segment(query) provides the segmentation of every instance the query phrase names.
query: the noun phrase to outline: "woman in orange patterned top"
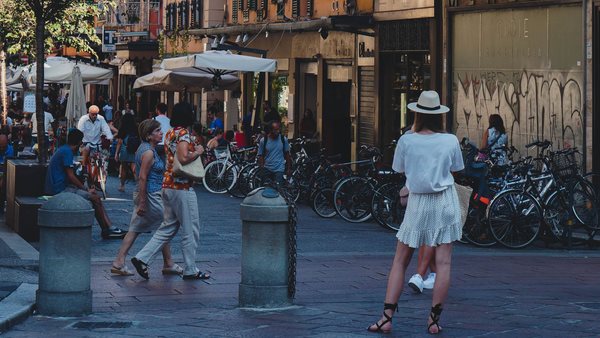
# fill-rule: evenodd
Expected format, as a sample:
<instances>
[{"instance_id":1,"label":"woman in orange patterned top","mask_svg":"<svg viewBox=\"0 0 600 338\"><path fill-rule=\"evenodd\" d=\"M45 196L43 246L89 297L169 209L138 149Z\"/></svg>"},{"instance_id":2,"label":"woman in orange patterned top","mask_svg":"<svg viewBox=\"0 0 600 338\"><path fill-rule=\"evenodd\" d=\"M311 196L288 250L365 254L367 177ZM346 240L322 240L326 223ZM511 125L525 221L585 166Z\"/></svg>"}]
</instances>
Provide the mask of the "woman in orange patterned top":
<instances>
[{"instance_id":1,"label":"woman in orange patterned top","mask_svg":"<svg viewBox=\"0 0 600 338\"><path fill-rule=\"evenodd\" d=\"M173 172L173 167L175 155L182 165L190 163L198 158L204 151L203 146L197 146L192 142L188 128L193 124L194 118L191 106L186 103L179 103L174 106L170 123L172 128L167 131L164 141L166 156L166 170L164 174L162 188L162 198L164 206L164 218L162 224L142 250L131 259L136 270L144 279L149 279L148 264L163 246L171 241L181 227L182 233L182 250L185 267L183 273L183 279L209 279L210 275L199 270L196 265L196 250L198 245L200 227L197 197L192 188L193 181L185 177L176 176Z\"/></svg>"}]
</instances>

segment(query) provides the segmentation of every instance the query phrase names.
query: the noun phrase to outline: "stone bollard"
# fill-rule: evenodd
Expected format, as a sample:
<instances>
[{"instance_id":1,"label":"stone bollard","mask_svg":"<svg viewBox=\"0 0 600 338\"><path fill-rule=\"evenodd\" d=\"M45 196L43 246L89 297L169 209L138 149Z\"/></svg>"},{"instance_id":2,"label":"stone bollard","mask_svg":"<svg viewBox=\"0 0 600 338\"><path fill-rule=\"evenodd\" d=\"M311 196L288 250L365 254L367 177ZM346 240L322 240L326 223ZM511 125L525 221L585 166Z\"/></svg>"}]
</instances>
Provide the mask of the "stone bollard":
<instances>
[{"instance_id":1,"label":"stone bollard","mask_svg":"<svg viewBox=\"0 0 600 338\"><path fill-rule=\"evenodd\" d=\"M240 210L242 225L242 251L241 282L239 286L239 307L251 307L268 308L283 307L291 305L291 300L288 296L289 239L288 216L288 207L284 199L274 190L270 188L255 190L242 201Z\"/></svg>"},{"instance_id":2,"label":"stone bollard","mask_svg":"<svg viewBox=\"0 0 600 338\"><path fill-rule=\"evenodd\" d=\"M90 314L92 310L92 292L90 287L91 263L91 228L94 218L94 211L89 201L73 193L63 192L53 197L38 210L38 221L40 228L39 272L39 288L36 295L37 309L40 315L59 316L80 316Z\"/></svg>"}]
</instances>

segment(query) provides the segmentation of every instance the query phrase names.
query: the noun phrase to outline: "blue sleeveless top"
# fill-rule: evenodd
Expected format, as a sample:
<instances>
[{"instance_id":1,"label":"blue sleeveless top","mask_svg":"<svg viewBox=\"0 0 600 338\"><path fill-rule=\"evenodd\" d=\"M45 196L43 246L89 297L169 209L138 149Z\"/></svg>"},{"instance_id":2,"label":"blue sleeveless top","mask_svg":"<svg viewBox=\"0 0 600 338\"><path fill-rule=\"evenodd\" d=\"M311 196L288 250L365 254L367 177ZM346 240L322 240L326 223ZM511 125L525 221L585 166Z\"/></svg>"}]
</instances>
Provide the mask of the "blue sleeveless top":
<instances>
[{"instance_id":1,"label":"blue sleeveless top","mask_svg":"<svg viewBox=\"0 0 600 338\"><path fill-rule=\"evenodd\" d=\"M142 161L142 154L148 150L153 150L154 161L147 178L147 192L151 193L162 190L163 175L165 170L165 164L162 159L158 155L155 148L151 144L147 142L142 142L135 154L135 167L136 173L139 177ZM139 191L139 187L135 189Z\"/></svg>"}]
</instances>

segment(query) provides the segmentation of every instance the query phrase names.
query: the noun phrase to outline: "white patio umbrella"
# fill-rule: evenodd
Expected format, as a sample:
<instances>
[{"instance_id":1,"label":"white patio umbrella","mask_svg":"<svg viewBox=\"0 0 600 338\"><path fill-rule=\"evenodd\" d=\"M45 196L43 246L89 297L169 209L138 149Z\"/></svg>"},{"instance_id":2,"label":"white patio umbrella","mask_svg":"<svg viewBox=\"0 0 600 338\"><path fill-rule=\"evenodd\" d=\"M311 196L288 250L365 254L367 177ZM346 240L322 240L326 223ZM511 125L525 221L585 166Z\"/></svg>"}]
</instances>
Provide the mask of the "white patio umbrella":
<instances>
[{"instance_id":1,"label":"white patio umbrella","mask_svg":"<svg viewBox=\"0 0 600 338\"><path fill-rule=\"evenodd\" d=\"M79 66L83 84L102 84L113 77L113 70L94 66L83 63L77 63L64 57L49 57L44 65L44 83L58 83L67 84L71 83L72 74L75 66ZM36 76L35 71L30 71L30 81L35 84ZM35 69L35 63L33 63L31 69Z\"/></svg>"},{"instance_id":2,"label":"white patio umbrella","mask_svg":"<svg viewBox=\"0 0 600 338\"><path fill-rule=\"evenodd\" d=\"M77 66L73 67L71 79L71 85L65 113L67 120L67 127L69 128L75 125L81 116L85 115L87 113L86 108L86 103L84 89L82 79L82 75L79 66L75 65Z\"/></svg>"},{"instance_id":3,"label":"white patio umbrella","mask_svg":"<svg viewBox=\"0 0 600 338\"><path fill-rule=\"evenodd\" d=\"M161 64L161 68L181 72L189 73L198 72L211 74L216 76L220 76L240 71L245 72L275 72L277 63L276 60L256 57L233 54L229 51L222 51L211 50L202 53L179 57L164 59Z\"/></svg>"},{"instance_id":4,"label":"white patio umbrella","mask_svg":"<svg viewBox=\"0 0 600 338\"><path fill-rule=\"evenodd\" d=\"M6 86L10 86L21 82L21 77L26 75L27 73L24 67L20 67L12 68L14 67L10 67L6 69Z\"/></svg>"},{"instance_id":5,"label":"white patio umbrella","mask_svg":"<svg viewBox=\"0 0 600 338\"><path fill-rule=\"evenodd\" d=\"M218 83L214 83L212 74L200 73L177 72L163 69L159 69L153 72L136 79L133 86L134 89L141 89L155 91L171 91L178 92L185 91L193 93L197 93L203 90L217 89L214 85L218 85L218 89L233 89L239 87L240 79L233 75L222 75Z\"/></svg>"}]
</instances>

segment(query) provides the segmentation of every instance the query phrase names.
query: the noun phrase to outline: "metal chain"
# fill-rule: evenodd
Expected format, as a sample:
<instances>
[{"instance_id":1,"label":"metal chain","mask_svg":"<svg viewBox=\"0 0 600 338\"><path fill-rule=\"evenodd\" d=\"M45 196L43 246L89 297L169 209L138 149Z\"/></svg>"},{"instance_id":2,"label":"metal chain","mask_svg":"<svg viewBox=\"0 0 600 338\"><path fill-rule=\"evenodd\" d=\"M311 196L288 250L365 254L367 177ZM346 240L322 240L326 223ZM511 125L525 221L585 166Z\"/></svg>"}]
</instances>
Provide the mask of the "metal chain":
<instances>
[{"instance_id":1,"label":"metal chain","mask_svg":"<svg viewBox=\"0 0 600 338\"><path fill-rule=\"evenodd\" d=\"M288 298L295 299L296 283L296 270L297 248L296 237L297 213L297 207L294 200L285 187L277 187L278 192L285 200L288 206L288 233L289 237L288 242L288 259L289 263L288 268Z\"/></svg>"}]
</instances>

